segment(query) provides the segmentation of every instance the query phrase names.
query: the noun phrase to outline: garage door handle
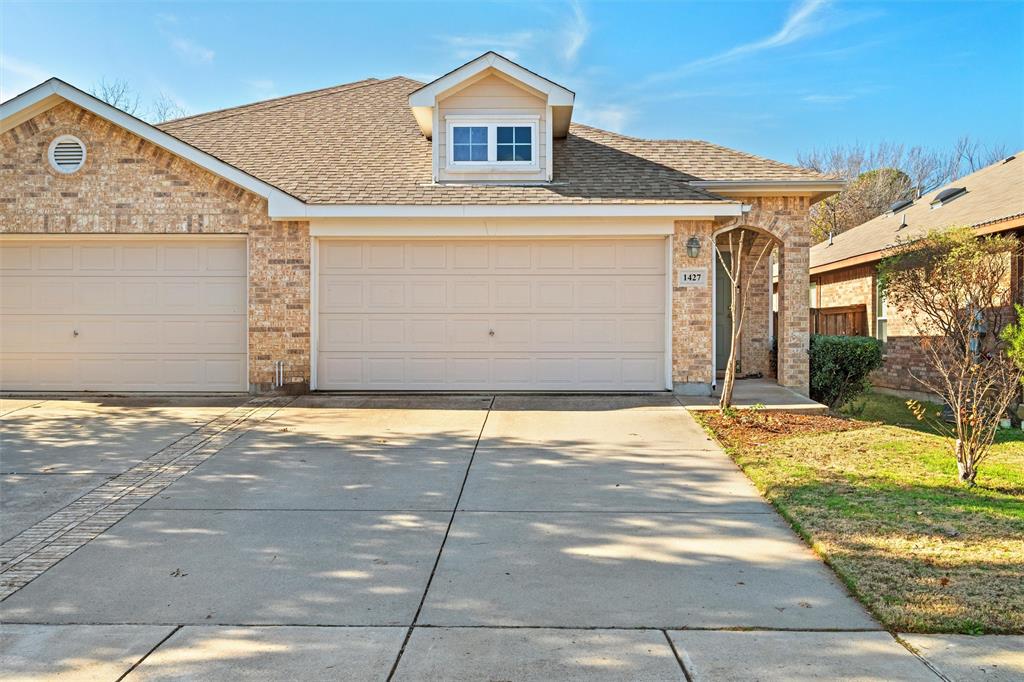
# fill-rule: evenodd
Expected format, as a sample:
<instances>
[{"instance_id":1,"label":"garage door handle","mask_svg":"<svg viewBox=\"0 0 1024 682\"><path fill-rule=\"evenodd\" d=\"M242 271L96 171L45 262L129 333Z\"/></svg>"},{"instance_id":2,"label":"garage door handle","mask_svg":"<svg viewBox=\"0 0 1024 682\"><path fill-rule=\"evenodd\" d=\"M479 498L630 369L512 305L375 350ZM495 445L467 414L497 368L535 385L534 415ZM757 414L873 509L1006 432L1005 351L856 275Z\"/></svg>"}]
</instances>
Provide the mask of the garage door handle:
<instances>
[{"instance_id":1,"label":"garage door handle","mask_svg":"<svg viewBox=\"0 0 1024 682\"><path fill-rule=\"evenodd\" d=\"M79 336L79 332L76 328L76 330L73 330L73 335L74 337L78 337Z\"/></svg>"},{"instance_id":2,"label":"garage door handle","mask_svg":"<svg viewBox=\"0 0 1024 682\"><path fill-rule=\"evenodd\" d=\"M492 338L495 334L494 330L492 329L490 330L489 331L489 336L492 336Z\"/></svg>"}]
</instances>

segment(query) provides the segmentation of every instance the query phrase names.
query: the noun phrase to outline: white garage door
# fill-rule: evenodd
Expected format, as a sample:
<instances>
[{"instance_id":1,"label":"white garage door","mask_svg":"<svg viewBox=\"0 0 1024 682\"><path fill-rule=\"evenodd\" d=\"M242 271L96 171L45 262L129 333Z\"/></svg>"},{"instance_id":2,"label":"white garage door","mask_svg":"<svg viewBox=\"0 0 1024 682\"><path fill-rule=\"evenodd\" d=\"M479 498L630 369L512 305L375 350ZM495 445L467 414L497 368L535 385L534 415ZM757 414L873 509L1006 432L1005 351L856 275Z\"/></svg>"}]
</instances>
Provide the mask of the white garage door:
<instances>
[{"instance_id":1,"label":"white garage door","mask_svg":"<svg viewBox=\"0 0 1024 682\"><path fill-rule=\"evenodd\" d=\"M0 240L0 387L5 390L245 391L246 387L246 252L244 240L150 239L111 238L76 240L58 238L32 241Z\"/></svg>"},{"instance_id":2,"label":"white garage door","mask_svg":"<svg viewBox=\"0 0 1024 682\"><path fill-rule=\"evenodd\" d=\"M321 240L319 245L317 389L528 390L664 390L666 312L665 239L608 240L408 241Z\"/></svg>"}]
</instances>

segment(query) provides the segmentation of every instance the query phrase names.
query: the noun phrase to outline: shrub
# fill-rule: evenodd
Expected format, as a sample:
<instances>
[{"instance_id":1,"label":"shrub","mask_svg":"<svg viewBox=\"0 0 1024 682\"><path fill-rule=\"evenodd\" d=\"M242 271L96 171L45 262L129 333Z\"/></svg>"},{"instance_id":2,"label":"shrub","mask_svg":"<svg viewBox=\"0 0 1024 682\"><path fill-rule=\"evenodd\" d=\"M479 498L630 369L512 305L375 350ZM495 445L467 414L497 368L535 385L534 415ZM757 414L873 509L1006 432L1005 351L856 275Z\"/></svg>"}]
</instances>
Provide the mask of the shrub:
<instances>
[{"instance_id":1,"label":"shrub","mask_svg":"<svg viewBox=\"0 0 1024 682\"><path fill-rule=\"evenodd\" d=\"M866 337L855 337L812 335L810 341L810 392L812 398L835 409L870 388L868 374L882 364L882 345L877 339Z\"/></svg>"}]
</instances>

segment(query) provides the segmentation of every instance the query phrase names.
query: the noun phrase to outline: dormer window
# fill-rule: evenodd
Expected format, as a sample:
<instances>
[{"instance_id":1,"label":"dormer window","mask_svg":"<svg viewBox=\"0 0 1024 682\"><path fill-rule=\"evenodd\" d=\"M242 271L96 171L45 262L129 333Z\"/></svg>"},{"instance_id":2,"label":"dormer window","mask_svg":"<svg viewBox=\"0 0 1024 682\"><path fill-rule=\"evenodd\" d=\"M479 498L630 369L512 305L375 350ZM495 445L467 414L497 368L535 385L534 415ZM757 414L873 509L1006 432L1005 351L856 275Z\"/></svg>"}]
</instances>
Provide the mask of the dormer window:
<instances>
[{"instance_id":1,"label":"dormer window","mask_svg":"<svg viewBox=\"0 0 1024 682\"><path fill-rule=\"evenodd\" d=\"M537 145L539 116L453 116L446 117L448 148L449 170L454 171L476 172L497 169L505 171L517 171L535 172L539 167Z\"/></svg>"}]
</instances>

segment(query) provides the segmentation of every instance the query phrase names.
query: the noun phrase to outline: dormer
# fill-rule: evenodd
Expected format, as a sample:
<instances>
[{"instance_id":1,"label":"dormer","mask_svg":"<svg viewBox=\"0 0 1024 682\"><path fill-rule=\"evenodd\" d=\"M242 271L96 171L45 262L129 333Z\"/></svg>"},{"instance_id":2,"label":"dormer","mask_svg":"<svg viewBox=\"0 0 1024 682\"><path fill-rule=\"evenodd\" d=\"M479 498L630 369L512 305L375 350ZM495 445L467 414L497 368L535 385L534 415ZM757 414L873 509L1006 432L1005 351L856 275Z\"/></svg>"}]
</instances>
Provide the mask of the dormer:
<instances>
[{"instance_id":1,"label":"dormer","mask_svg":"<svg viewBox=\"0 0 1024 682\"><path fill-rule=\"evenodd\" d=\"M567 136L574 102L573 92L522 67L494 52L488 52L412 93L408 101L424 136L432 140L434 182L538 183L550 181L553 173L552 140Z\"/></svg>"}]
</instances>

